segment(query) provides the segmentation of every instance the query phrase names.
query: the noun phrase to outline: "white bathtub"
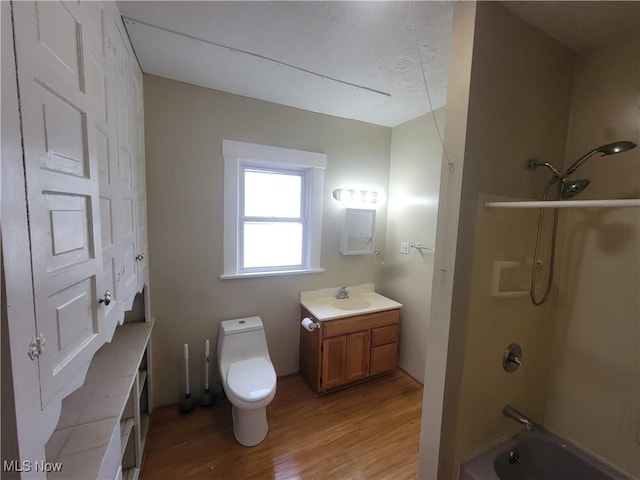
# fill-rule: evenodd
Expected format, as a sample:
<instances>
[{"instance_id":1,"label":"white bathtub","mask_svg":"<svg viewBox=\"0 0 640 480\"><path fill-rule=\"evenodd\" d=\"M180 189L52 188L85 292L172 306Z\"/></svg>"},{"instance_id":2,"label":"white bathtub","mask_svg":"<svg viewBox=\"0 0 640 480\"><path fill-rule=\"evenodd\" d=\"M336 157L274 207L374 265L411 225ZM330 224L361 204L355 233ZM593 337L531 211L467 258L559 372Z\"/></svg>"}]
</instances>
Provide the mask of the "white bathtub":
<instances>
[{"instance_id":1,"label":"white bathtub","mask_svg":"<svg viewBox=\"0 0 640 480\"><path fill-rule=\"evenodd\" d=\"M461 464L459 480L626 480L626 477L597 461L582 451L543 429L531 431L524 430L515 436Z\"/></svg>"}]
</instances>

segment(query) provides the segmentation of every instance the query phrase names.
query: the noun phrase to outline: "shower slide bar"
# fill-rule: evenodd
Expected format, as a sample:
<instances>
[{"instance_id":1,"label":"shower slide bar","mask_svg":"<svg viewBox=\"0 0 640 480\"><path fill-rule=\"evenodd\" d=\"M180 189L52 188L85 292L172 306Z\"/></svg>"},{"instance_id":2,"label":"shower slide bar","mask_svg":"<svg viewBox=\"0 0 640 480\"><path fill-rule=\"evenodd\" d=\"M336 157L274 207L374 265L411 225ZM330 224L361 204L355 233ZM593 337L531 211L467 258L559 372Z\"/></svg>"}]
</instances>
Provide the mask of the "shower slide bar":
<instances>
[{"instance_id":1,"label":"shower slide bar","mask_svg":"<svg viewBox=\"0 0 640 480\"><path fill-rule=\"evenodd\" d=\"M613 200L572 200L550 201L520 201L508 202L500 201L483 203L485 208L572 208L607 207L611 208L616 207L640 207L640 199L617 199Z\"/></svg>"}]
</instances>

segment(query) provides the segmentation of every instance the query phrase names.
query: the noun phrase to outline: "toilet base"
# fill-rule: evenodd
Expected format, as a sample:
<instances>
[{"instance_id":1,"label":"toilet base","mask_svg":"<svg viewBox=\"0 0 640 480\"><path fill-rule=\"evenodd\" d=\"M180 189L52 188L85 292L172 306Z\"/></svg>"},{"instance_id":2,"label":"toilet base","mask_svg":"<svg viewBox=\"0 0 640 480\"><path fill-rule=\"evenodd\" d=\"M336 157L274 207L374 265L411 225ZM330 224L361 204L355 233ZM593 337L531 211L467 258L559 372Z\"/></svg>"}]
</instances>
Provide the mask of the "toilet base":
<instances>
[{"instance_id":1,"label":"toilet base","mask_svg":"<svg viewBox=\"0 0 640 480\"><path fill-rule=\"evenodd\" d=\"M242 409L232 406L233 429L236 440L243 446L254 446L262 442L266 437L268 430L268 425L266 411L266 407L252 410Z\"/></svg>"}]
</instances>

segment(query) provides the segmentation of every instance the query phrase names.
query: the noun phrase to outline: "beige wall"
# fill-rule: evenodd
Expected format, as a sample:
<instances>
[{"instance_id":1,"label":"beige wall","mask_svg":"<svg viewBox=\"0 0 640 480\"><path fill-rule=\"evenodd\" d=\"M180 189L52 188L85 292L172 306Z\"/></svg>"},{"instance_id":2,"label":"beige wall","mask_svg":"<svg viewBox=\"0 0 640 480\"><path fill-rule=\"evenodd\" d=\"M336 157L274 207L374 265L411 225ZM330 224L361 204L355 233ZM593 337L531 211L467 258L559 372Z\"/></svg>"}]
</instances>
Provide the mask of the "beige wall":
<instances>
[{"instance_id":1,"label":"beige wall","mask_svg":"<svg viewBox=\"0 0 640 480\"><path fill-rule=\"evenodd\" d=\"M400 253L400 241L419 243L429 247L435 247L436 227L442 148L436 127L436 120L441 133L444 126L444 107L396 127L392 130L390 179L386 241L386 259L383 269L383 287L385 294L403 303L399 366L422 383L424 379L426 340L430 311L434 256L432 252L411 249L408 255Z\"/></svg>"},{"instance_id":2,"label":"beige wall","mask_svg":"<svg viewBox=\"0 0 640 480\"><path fill-rule=\"evenodd\" d=\"M371 256L342 256L339 252L341 209L331 197L332 189L351 182L368 185L386 194L388 184L391 129L304 111L206 89L148 75L144 79L147 186L152 314L157 318L153 338L154 393L156 405L175 403L181 396L182 344L186 342L191 346L192 393L197 396L203 389L202 358L205 338L211 339L214 352L220 320L260 314L264 322L270 354L278 376L298 371L299 317L299 292L319 288L377 282L379 271ZM246 279L222 280L223 196L222 139L228 139L325 153L328 157L326 168L321 263L325 273ZM378 212L375 238L376 246L384 251L386 212L384 205ZM217 378L216 365L212 374Z\"/></svg>"},{"instance_id":3,"label":"beige wall","mask_svg":"<svg viewBox=\"0 0 640 480\"><path fill-rule=\"evenodd\" d=\"M559 293L554 332L548 395L545 412L545 425L559 435L582 446L636 478L640 478L640 303L638 299L640 284L640 215L637 208L625 209L585 209L565 211L561 228L563 247L560 252ZM565 167L594 147L617 140L631 140L640 144L640 37L637 31L634 37L578 56L573 91ZM574 173L573 178L589 178L592 182L580 198L640 198L640 147L625 153L606 157L592 157Z\"/></svg>"},{"instance_id":4,"label":"beige wall","mask_svg":"<svg viewBox=\"0 0 640 480\"><path fill-rule=\"evenodd\" d=\"M526 162L532 155L541 158L563 158L567 131L574 54L512 14L496 2L478 2L476 6L475 29L465 145L461 206L458 230L442 430L439 474L443 478L456 478L459 463L490 444L518 429L516 424L502 417L502 407L510 402L538 419L542 417L545 387L544 360L549 344L548 312L534 307L524 298L509 299L489 297L487 285L493 260L526 261L525 230L518 251L510 251L510 242L503 242L499 232L521 229L532 220L521 219L513 227L508 224L511 215L482 211L480 194L539 199L548 177L547 173L527 171ZM527 374L503 372L501 361L504 350L511 341L523 345ZM465 85L451 81L449 96L467 94L454 90Z\"/></svg>"}]
</instances>

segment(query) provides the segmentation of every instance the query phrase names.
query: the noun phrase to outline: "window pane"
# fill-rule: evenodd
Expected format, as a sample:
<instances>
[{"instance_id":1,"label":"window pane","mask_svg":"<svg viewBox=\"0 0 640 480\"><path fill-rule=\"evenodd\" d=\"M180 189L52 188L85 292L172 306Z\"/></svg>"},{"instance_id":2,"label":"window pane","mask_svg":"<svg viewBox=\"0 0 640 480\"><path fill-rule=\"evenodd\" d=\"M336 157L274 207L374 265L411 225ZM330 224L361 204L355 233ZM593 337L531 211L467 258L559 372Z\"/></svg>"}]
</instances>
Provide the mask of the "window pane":
<instances>
[{"instance_id":1,"label":"window pane","mask_svg":"<svg viewBox=\"0 0 640 480\"><path fill-rule=\"evenodd\" d=\"M301 196L302 178L300 174L275 173L245 170L244 175L244 216L265 217L299 218L301 211Z\"/></svg>"},{"instance_id":2,"label":"window pane","mask_svg":"<svg viewBox=\"0 0 640 480\"><path fill-rule=\"evenodd\" d=\"M302 265L302 241L303 229L301 223L263 223L246 222L244 226L244 269L267 267L284 266Z\"/></svg>"}]
</instances>

